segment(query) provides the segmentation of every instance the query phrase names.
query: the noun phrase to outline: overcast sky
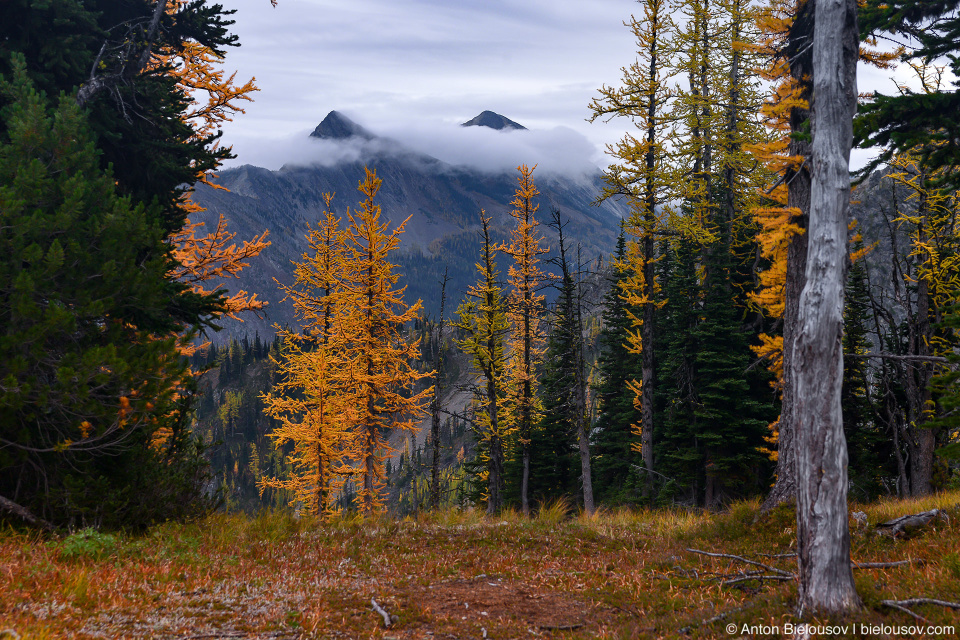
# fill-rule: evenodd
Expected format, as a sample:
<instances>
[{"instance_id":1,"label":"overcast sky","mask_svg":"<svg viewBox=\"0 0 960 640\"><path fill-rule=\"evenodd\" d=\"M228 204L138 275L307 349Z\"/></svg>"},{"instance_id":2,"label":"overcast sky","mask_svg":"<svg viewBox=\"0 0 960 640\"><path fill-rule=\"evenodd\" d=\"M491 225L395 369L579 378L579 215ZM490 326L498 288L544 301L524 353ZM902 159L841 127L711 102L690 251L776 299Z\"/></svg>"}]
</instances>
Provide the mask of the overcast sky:
<instances>
[{"instance_id":1,"label":"overcast sky","mask_svg":"<svg viewBox=\"0 0 960 640\"><path fill-rule=\"evenodd\" d=\"M268 0L234 0L226 5L237 10L234 29L243 46L228 51L226 68L238 71L238 80L254 76L260 89L244 113L225 126L225 140L240 156L230 164L255 164L273 169L315 151L304 147L304 139L330 110L339 110L375 133L391 136L449 162L471 162L487 168L537 162L561 171L605 164L604 145L619 139L627 128L622 121L587 123L589 103L601 85L618 83L621 67L635 60L635 42L623 23L639 7L631 0L302 0L281 0L274 9ZM534 133L521 135L462 131L456 126L488 108L529 127ZM859 80L860 90L892 90L883 73L864 69ZM858 165L867 154L856 151Z\"/></svg>"}]
</instances>

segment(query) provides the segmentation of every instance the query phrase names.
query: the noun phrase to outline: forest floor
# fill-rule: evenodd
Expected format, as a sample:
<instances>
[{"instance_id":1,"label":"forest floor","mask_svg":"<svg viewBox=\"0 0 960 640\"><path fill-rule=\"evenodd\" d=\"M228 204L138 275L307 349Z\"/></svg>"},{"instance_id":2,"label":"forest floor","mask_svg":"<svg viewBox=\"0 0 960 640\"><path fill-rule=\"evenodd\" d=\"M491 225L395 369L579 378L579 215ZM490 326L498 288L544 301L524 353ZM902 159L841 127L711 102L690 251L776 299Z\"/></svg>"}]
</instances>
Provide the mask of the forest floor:
<instances>
[{"instance_id":1,"label":"forest floor","mask_svg":"<svg viewBox=\"0 0 960 640\"><path fill-rule=\"evenodd\" d=\"M440 639L713 637L718 638L790 637L801 622L795 616L796 591L794 551L795 524L792 510L785 507L758 519L757 503L740 503L719 514L678 511L605 511L592 518L567 516L561 507L549 508L530 520L511 513L491 519L474 512L445 511L402 520L344 518L323 524L274 512L254 518L220 514L186 525L164 524L136 537L83 531L55 540L12 530L0 531L0 638L41 639L59 638L266 639L351 638ZM831 633L847 637L947 637L960 634L960 611L933 604L906 604L911 613L881 603L918 598L960 602L960 491L918 501L890 501L850 507L867 512L868 525L859 528L851 518L853 562L913 561L899 566L855 569L856 586L865 606L854 616L811 620L810 638ZM950 515L906 540L879 534L873 526L892 518L937 507ZM762 565L695 553L690 549L741 556Z\"/></svg>"}]
</instances>

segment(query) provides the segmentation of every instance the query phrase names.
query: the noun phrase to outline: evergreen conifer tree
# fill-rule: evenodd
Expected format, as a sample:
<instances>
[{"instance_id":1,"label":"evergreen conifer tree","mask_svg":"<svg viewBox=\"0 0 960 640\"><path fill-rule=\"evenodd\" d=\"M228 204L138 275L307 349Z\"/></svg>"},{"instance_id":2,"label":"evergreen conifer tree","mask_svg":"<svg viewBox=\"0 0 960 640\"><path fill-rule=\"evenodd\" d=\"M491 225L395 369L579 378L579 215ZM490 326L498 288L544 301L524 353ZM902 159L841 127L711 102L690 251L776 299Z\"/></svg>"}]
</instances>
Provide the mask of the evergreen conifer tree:
<instances>
[{"instance_id":1,"label":"evergreen conifer tree","mask_svg":"<svg viewBox=\"0 0 960 640\"><path fill-rule=\"evenodd\" d=\"M844 431L848 449L848 465L852 496L865 501L874 498L882 488L882 477L896 474L885 466L892 460L889 437L877 428L870 402L870 384L868 369L868 360L862 357L870 351L870 345L868 325L871 321L871 305L868 289L866 267L862 256L866 253L862 240L858 237L853 246L854 259L848 274L843 321L844 376L841 397Z\"/></svg>"},{"instance_id":2,"label":"evergreen conifer tree","mask_svg":"<svg viewBox=\"0 0 960 640\"><path fill-rule=\"evenodd\" d=\"M605 296L601 330L599 336L600 348L594 389L597 396L598 414L593 426L592 461L595 487L598 501L608 503L630 502L632 493L631 478L638 477L632 466L640 461L635 448L636 442L633 425L641 424L641 415L635 404L635 395L627 383L640 377L638 357L630 352L628 341L632 327L631 308L626 299L625 284L630 279L630 267L626 260L626 238L622 227L611 264L610 289Z\"/></svg>"},{"instance_id":3,"label":"evergreen conifer tree","mask_svg":"<svg viewBox=\"0 0 960 640\"><path fill-rule=\"evenodd\" d=\"M197 309L197 297L184 286L166 278L172 259L159 207L141 207L118 195L113 175L99 168L99 157L83 115L70 98L62 97L54 109L32 88L22 60L14 62L14 82L3 81L4 117L0 137L0 307L0 494L58 525L142 526L167 517L187 514L201 503L198 484L203 468L185 432L177 389L192 388L173 339L156 339L185 329L170 313L171 305ZM157 448L152 440L163 428L176 435Z\"/></svg>"}]
</instances>

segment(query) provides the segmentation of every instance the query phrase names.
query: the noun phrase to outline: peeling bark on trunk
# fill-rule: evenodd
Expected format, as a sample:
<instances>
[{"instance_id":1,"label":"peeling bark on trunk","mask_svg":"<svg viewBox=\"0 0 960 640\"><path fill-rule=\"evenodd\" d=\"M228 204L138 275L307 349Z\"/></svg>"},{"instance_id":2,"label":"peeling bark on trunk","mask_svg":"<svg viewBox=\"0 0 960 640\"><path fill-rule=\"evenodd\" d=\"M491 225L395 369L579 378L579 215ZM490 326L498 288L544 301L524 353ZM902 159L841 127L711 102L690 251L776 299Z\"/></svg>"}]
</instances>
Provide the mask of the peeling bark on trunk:
<instances>
[{"instance_id":1,"label":"peeling bark on trunk","mask_svg":"<svg viewBox=\"0 0 960 640\"><path fill-rule=\"evenodd\" d=\"M799 578L798 613L839 613L859 607L851 569L847 505L847 454L843 428L840 396L843 376L842 317L847 261L847 209L849 202L849 157L852 140L852 120L856 107L856 67L858 51L857 0L817 0L813 46L814 87L811 203L806 281L801 297L793 366L797 433L795 441L798 476L797 532Z\"/></svg>"}]
</instances>

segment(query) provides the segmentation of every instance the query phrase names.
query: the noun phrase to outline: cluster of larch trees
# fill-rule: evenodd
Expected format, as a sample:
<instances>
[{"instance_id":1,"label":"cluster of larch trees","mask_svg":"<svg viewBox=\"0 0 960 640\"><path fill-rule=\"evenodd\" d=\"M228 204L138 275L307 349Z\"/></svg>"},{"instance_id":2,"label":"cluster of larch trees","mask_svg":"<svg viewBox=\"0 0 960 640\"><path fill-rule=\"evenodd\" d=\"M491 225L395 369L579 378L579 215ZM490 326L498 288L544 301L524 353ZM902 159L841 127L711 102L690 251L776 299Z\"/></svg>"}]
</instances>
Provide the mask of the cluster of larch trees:
<instances>
[{"instance_id":1,"label":"cluster of larch trees","mask_svg":"<svg viewBox=\"0 0 960 640\"><path fill-rule=\"evenodd\" d=\"M477 281L469 290L457 313L458 346L470 359L478 380L474 388L473 423L478 453L472 467L476 482L475 498L486 503L488 513L497 513L510 501L516 501L524 514L529 514L533 503L561 497L580 497L588 514L594 511L589 444L587 394L579 281L559 214L555 212L553 224L559 239L558 255L550 260L558 267L559 277L550 277L539 265L548 248L539 229L537 195L530 166L520 165L517 190L510 213L515 221L508 243L494 243L489 218L481 211L481 239ZM500 279L496 255L501 254L510 261L506 291ZM543 290L552 284L558 287L559 297L549 315Z\"/></svg>"},{"instance_id":2,"label":"cluster of larch trees","mask_svg":"<svg viewBox=\"0 0 960 640\"><path fill-rule=\"evenodd\" d=\"M892 442L902 493L930 493L937 446L946 458L956 449L956 374L945 365L957 359L953 309L959 301L954 260L957 237L957 92L947 90L933 61L947 57L956 74L957 2L866 2L859 27L857 2L841 0L776 1L761 10L742 2L686 2L677 6L658 0L645 0L641 18L630 21L639 46L637 63L625 68L621 87L604 87L592 106L595 118L624 116L633 119L638 131L609 149L616 161L608 171L606 197L626 197L633 207L606 316L606 350L621 349L624 334L635 358L632 367L615 364L623 358L602 357L597 448L607 454L624 450L624 419L632 418L646 497L652 493L655 476L676 475L685 460L701 468L702 503L710 506L718 493L718 469L728 478L744 460L724 459L721 442L743 437L752 397L742 384L734 401L739 433L724 432L732 416L723 401L750 374L737 345L722 341L718 320L735 309L741 322L726 324L726 332L751 337L750 349L767 361L783 400L771 440L778 445L776 481L764 507L795 499L797 507L800 611L839 611L859 606L850 569L846 503L848 487L846 430L865 448L862 408L874 412L870 438L883 431ZM892 297L902 308L886 309L875 289L865 285L862 242L849 252L850 155L855 126L859 143L884 147L882 156L867 171L889 162L894 196L885 217L893 249ZM901 88L901 96L872 96L857 113L856 68L858 58L884 68L897 56L920 72L922 92ZM886 56L867 49L878 34L908 37L913 45ZM609 381L626 382L635 396L631 408ZM735 440L744 456L761 444L754 438ZM761 101L758 78L770 80L773 95ZM599 458L598 475L617 469ZM902 232L907 229L907 251L896 248ZM684 81L671 86L663 79L682 74ZM863 360L879 361L867 376ZM869 341L865 321L875 326Z\"/></svg>"},{"instance_id":3,"label":"cluster of larch trees","mask_svg":"<svg viewBox=\"0 0 960 640\"><path fill-rule=\"evenodd\" d=\"M350 225L343 230L329 198L323 218L308 235L310 247L297 266L295 285L284 288L304 329L300 332L281 330L283 346L274 358L280 380L265 397L266 413L282 423L270 434L278 450L291 446L289 476L260 479L259 487L289 490L292 504L324 517L351 503L367 514L382 508L386 462L394 451L386 439L388 431L412 436L430 398L430 504L436 506L441 502L440 439L446 284L441 282L441 316L433 371L419 371L420 337L408 327L420 311L420 302L407 308L388 254L397 247L404 223L387 232L389 222L380 222L380 208L372 201L381 182L370 172L359 188L366 197L358 211L345 214ZM478 280L467 292L452 323L454 344L467 356L475 375L469 419L476 439L476 457L471 463L473 498L495 514L513 501L528 515L534 503L579 492L574 485L581 483L584 508L593 511L582 318L579 285L559 214L554 217L560 240L558 302L549 321L543 290L551 280L539 266L547 248L539 231L537 195L531 168L520 165L516 196L511 205L515 225L508 242L494 243L490 218L481 210ZM502 281L497 265L498 255L510 260L506 284ZM434 381L432 388L416 383L426 377ZM579 465L574 465L572 447L579 448Z\"/></svg>"},{"instance_id":4,"label":"cluster of larch trees","mask_svg":"<svg viewBox=\"0 0 960 640\"><path fill-rule=\"evenodd\" d=\"M265 398L266 413L282 422L271 434L278 449L291 442L293 471L288 478L262 478L258 486L291 490L294 504L299 504L306 512L326 516L337 510L337 498L344 487L353 492L360 510L369 514L382 508L385 460L393 450L386 440L387 430L412 432L425 412L429 389L414 391L415 382L432 374L417 371L413 365L419 355L419 340L408 337L404 327L420 314L421 302L406 306L402 298L405 287L395 287L399 276L387 257L398 245L406 220L390 230L390 221L381 220L381 208L374 200L383 181L368 169L358 188L364 198L357 209L347 210L343 219L332 210L332 195L328 195L324 215L309 235L310 248L296 268L294 285L283 288L292 301L304 332L280 331L284 346L276 360L280 381Z\"/></svg>"}]
</instances>

